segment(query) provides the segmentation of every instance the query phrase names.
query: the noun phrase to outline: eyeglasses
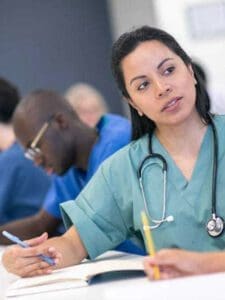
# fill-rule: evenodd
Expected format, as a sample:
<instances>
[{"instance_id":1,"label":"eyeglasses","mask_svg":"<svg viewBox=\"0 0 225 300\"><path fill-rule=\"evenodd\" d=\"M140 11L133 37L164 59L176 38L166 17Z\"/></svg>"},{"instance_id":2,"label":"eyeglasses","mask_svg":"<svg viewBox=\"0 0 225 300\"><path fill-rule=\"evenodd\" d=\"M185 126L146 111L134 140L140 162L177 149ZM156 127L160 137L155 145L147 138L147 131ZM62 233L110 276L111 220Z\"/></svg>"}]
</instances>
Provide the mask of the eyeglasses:
<instances>
[{"instance_id":1,"label":"eyeglasses","mask_svg":"<svg viewBox=\"0 0 225 300\"><path fill-rule=\"evenodd\" d=\"M45 122L33 140L30 144L26 149L24 154L26 158L30 159L31 160L35 160L35 158L40 157L43 155L43 154L40 148L37 146L43 136L46 132L50 125L52 120L53 120L54 116L51 116L49 120Z\"/></svg>"}]
</instances>

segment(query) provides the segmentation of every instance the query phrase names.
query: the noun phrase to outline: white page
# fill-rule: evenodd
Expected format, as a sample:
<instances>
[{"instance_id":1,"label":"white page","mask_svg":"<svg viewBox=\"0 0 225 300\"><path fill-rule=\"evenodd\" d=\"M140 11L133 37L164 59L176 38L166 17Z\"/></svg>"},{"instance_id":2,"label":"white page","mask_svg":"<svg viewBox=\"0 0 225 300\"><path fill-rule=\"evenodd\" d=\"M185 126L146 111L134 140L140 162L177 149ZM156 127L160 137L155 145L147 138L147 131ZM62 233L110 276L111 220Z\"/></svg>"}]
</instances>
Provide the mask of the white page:
<instances>
[{"instance_id":1,"label":"white page","mask_svg":"<svg viewBox=\"0 0 225 300\"><path fill-rule=\"evenodd\" d=\"M36 293L40 293L48 291L55 290L54 285L57 289L68 288L68 286L79 287L87 285L88 280L95 275L103 273L110 271L131 270L143 270L143 256L135 255L112 251L107 253L98 257L97 261L85 261L81 264L63 269L55 270L52 274L27 278L21 278L10 285L10 286L7 292L7 296L29 294Z\"/></svg>"},{"instance_id":2,"label":"white page","mask_svg":"<svg viewBox=\"0 0 225 300\"><path fill-rule=\"evenodd\" d=\"M0 246L0 300L4 300L5 299L5 295L8 288L13 282L19 278L18 276L8 273L3 266L1 259L3 252L6 248L6 246Z\"/></svg>"}]
</instances>

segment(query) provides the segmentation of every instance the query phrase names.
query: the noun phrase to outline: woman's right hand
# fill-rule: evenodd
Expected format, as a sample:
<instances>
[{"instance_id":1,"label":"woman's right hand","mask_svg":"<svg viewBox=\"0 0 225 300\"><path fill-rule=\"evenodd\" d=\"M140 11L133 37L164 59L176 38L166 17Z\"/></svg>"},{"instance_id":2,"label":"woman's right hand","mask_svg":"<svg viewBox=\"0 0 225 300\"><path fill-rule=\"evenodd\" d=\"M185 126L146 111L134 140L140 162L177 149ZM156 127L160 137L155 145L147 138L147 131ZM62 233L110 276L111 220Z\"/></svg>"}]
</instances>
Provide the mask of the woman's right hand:
<instances>
[{"instance_id":1,"label":"woman's right hand","mask_svg":"<svg viewBox=\"0 0 225 300\"><path fill-rule=\"evenodd\" d=\"M54 266L51 266L40 258L38 255L42 254L50 257L54 259L55 265L57 265L61 259L61 255L54 247L48 246L44 243L48 238L47 233L43 233L41 236L25 241L31 247L23 248L17 245L7 247L2 257L2 262L7 271L22 277L28 277L37 275L50 274L54 268Z\"/></svg>"},{"instance_id":2,"label":"woman's right hand","mask_svg":"<svg viewBox=\"0 0 225 300\"><path fill-rule=\"evenodd\" d=\"M160 279L166 279L194 275L212 272L218 270L210 270L210 268L207 268L207 264L209 264L211 254L197 252L187 251L179 249L163 249L156 253L154 257L147 256L144 260L144 268L147 275L150 279L154 279L154 266L158 266L160 270Z\"/></svg>"}]
</instances>

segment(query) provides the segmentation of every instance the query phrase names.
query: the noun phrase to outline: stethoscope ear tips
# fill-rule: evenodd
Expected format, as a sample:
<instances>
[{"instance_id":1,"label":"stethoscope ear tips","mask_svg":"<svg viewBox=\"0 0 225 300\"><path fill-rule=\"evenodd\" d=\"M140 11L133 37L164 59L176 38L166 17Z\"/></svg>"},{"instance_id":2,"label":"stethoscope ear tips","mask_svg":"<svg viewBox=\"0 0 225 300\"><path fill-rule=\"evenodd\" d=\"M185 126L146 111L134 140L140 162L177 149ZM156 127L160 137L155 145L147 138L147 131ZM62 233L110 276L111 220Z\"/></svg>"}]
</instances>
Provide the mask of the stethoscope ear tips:
<instances>
[{"instance_id":1,"label":"stethoscope ear tips","mask_svg":"<svg viewBox=\"0 0 225 300\"><path fill-rule=\"evenodd\" d=\"M219 217L214 214L213 214L212 218L209 220L206 226L207 231L210 236L213 237L217 237L222 234L222 233L224 229L224 222L223 218Z\"/></svg>"}]
</instances>

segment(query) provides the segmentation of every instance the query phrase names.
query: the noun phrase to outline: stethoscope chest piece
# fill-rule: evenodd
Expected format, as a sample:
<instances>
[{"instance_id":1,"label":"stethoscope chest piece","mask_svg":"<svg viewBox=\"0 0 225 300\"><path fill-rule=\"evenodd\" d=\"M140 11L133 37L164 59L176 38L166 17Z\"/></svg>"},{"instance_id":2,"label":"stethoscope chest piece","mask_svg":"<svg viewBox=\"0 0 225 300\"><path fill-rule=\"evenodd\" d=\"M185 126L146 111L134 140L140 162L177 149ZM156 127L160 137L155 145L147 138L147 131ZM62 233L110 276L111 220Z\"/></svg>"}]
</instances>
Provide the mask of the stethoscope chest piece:
<instances>
[{"instance_id":1,"label":"stethoscope chest piece","mask_svg":"<svg viewBox=\"0 0 225 300\"><path fill-rule=\"evenodd\" d=\"M224 229L224 222L223 218L219 217L215 215L213 215L211 219L208 222L206 226L208 234L212 237L217 237L222 234L222 233Z\"/></svg>"}]
</instances>

